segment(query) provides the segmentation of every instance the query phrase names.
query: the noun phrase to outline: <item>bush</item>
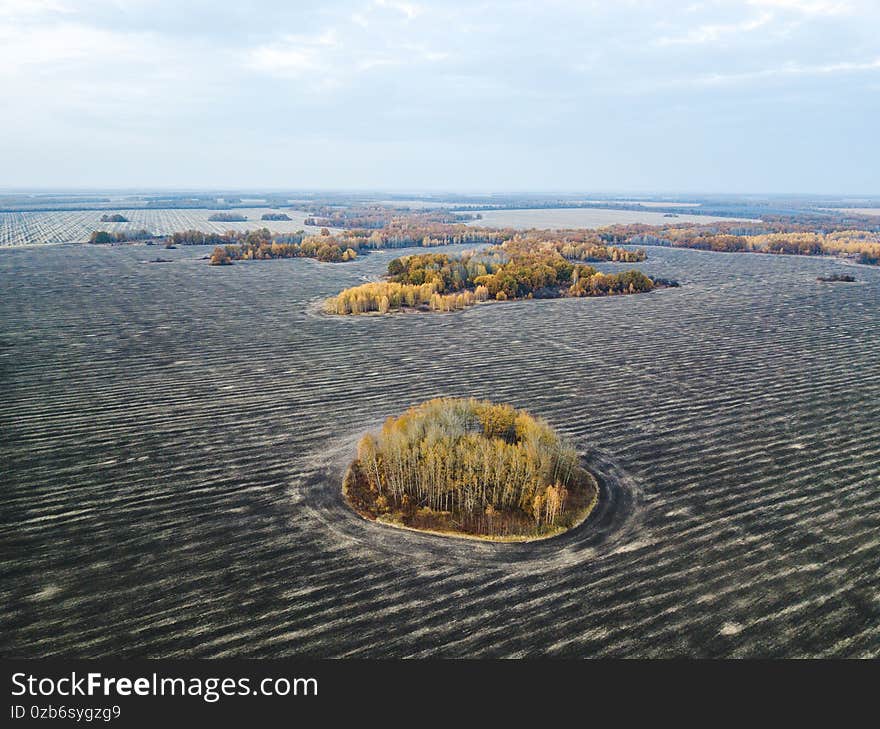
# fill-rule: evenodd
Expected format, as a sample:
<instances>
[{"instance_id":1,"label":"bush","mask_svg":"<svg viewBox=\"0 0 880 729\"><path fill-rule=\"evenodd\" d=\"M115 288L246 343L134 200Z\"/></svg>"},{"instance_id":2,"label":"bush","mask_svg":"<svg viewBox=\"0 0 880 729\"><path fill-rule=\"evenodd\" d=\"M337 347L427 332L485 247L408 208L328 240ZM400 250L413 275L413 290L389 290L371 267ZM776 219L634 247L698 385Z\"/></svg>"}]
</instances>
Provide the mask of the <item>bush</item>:
<instances>
[{"instance_id":1,"label":"bush","mask_svg":"<svg viewBox=\"0 0 880 729\"><path fill-rule=\"evenodd\" d=\"M91 235L89 241L92 244L111 244L117 242L116 236L113 234L106 231L94 231Z\"/></svg>"},{"instance_id":2,"label":"bush","mask_svg":"<svg viewBox=\"0 0 880 729\"><path fill-rule=\"evenodd\" d=\"M233 262L226 248L218 246L213 251L210 260L210 265L231 265Z\"/></svg>"}]
</instances>

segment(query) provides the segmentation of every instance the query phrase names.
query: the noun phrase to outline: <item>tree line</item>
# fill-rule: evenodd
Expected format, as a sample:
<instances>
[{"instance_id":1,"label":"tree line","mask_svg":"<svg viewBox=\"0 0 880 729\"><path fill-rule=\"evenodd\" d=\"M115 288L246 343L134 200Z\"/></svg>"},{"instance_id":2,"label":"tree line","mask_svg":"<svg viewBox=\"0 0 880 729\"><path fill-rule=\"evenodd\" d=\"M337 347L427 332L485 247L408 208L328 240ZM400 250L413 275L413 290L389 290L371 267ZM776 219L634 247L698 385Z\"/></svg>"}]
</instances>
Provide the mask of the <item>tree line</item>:
<instances>
[{"instance_id":1,"label":"tree line","mask_svg":"<svg viewBox=\"0 0 880 729\"><path fill-rule=\"evenodd\" d=\"M111 232L100 230L102 231L93 231L89 239L90 244L104 245L149 240L155 237L149 230L141 230L111 233Z\"/></svg>"},{"instance_id":2,"label":"tree line","mask_svg":"<svg viewBox=\"0 0 880 729\"><path fill-rule=\"evenodd\" d=\"M245 242L237 245L216 246L210 257L210 265L227 265L235 261L254 260L266 260L282 258L312 258L324 262L344 262L357 258L357 252L351 248L344 249L334 242L320 236L305 236L298 242L286 242L270 239Z\"/></svg>"},{"instance_id":3,"label":"tree line","mask_svg":"<svg viewBox=\"0 0 880 729\"><path fill-rule=\"evenodd\" d=\"M225 233L207 233L197 230L190 230L174 233L166 239L168 246L187 245L215 245L214 249L210 256L210 264L215 265L227 265L236 261L255 260L267 260L281 258L312 258L325 262L338 262L352 260L357 256L357 251L349 247L344 249L338 240L328 235L307 235L302 231L291 233L275 234L265 227L250 231L229 231Z\"/></svg>"},{"instance_id":4,"label":"tree line","mask_svg":"<svg viewBox=\"0 0 880 729\"><path fill-rule=\"evenodd\" d=\"M730 221L701 225L691 224L672 226L647 226L639 224L610 226L600 231L600 235L608 241L633 245L656 245L722 252L744 252L814 256L821 255L846 257L864 265L880 265L880 233L876 230L859 230L848 228L841 222L826 221L824 226L812 227L804 223L786 221Z\"/></svg>"}]
</instances>

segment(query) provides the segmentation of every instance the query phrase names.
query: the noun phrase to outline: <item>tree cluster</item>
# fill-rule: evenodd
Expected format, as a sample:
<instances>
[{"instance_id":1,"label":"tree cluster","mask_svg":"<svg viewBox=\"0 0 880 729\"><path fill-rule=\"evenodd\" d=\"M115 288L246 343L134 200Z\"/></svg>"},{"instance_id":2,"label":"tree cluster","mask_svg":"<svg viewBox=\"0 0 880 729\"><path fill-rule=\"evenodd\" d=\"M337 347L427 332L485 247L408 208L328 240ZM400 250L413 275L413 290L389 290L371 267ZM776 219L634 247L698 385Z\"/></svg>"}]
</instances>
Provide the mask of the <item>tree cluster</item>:
<instances>
[{"instance_id":1,"label":"tree cluster","mask_svg":"<svg viewBox=\"0 0 880 729\"><path fill-rule=\"evenodd\" d=\"M832 283L838 282L851 283L856 282L856 278L849 274L830 274L832 275L820 276L817 277L817 281L821 282Z\"/></svg>"},{"instance_id":2,"label":"tree cluster","mask_svg":"<svg viewBox=\"0 0 880 729\"><path fill-rule=\"evenodd\" d=\"M371 518L383 517L410 526L493 536L549 534L567 526L596 500L595 481L579 467L577 453L543 420L510 406L472 399L437 398L412 408L397 418L388 418L378 435L368 434L359 441L357 455L346 477L344 492L351 505L360 513Z\"/></svg>"},{"instance_id":3,"label":"tree cluster","mask_svg":"<svg viewBox=\"0 0 880 729\"><path fill-rule=\"evenodd\" d=\"M501 245L459 255L443 253L429 253L400 257L388 263L388 281L364 284L347 289L328 301L327 311L340 314L384 313L406 309L420 309L436 311L450 311L464 308L489 299L503 301L526 298L542 298L599 296L648 292L658 285L640 271L630 270L618 273L602 273L589 266L568 261L551 245L539 244L519 239L514 239Z\"/></svg>"},{"instance_id":4,"label":"tree cluster","mask_svg":"<svg viewBox=\"0 0 880 729\"><path fill-rule=\"evenodd\" d=\"M327 301L326 312L341 315L375 313L381 314L409 309L420 309L434 311L453 311L463 309L488 299L488 291L485 287L449 293L440 293L436 282L425 282L421 284L403 284L392 281L384 281L364 284L346 289Z\"/></svg>"},{"instance_id":5,"label":"tree cluster","mask_svg":"<svg viewBox=\"0 0 880 729\"><path fill-rule=\"evenodd\" d=\"M610 246L594 242L559 241L554 243L555 248L565 259L587 262L618 262L631 263L642 262L646 260L646 253L642 250L629 250L615 246Z\"/></svg>"},{"instance_id":6,"label":"tree cluster","mask_svg":"<svg viewBox=\"0 0 880 729\"><path fill-rule=\"evenodd\" d=\"M705 225L647 226L639 224L607 227L599 233L609 241L640 245L659 245L722 252L744 252L797 255L829 255L846 257L863 264L876 265L880 262L880 232L849 229L838 223L826 221L827 227L812 228L806 224L787 221L730 221Z\"/></svg>"},{"instance_id":7,"label":"tree cluster","mask_svg":"<svg viewBox=\"0 0 880 729\"><path fill-rule=\"evenodd\" d=\"M304 224L318 227L322 226L346 229L357 229L378 230L394 225L405 225L411 227L417 227L435 224L449 224L460 223L480 217L470 214L452 212L445 208L438 208L430 210L417 210L404 206L358 204L342 208L332 205L314 205L309 207L309 215Z\"/></svg>"},{"instance_id":8,"label":"tree cluster","mask_svg":"<svg viewBox=\"0 0 880 729\"><path fill-rule=\"evenodd\" d=\"M155 237L149 230L138 230L136 231L130 231L113 233L106 231L93 231L89 239L89 244L113 244L130 242L148 240Z\"/></svg>"},{"instance_id":9,"label":"tree cluster","mask_svg":"<svg viewBox=\"0 0 880 729\"><path fill-rule=\"evenodd\" d=\"M313 258L326 262L338 262L352 260L357 256L357 251L351 248L342 248L336 239L328 236L307 236L301 231L295 233L273 234L268 228L260 228L252 231L231 231L221 234L190 230L174 233L166 239L169 247L180 245L214 245L215 249L211 255L211 263L215 265L245 260L266 260L280 258Z\"/></svg>"},{"instance_id":10,"label":"tree cluster","mask_svg":"<svg viewBox=\"0 0 880 729\"><path fill-rule=\"evenodd\" d=\"M284 242L273 236L265 229L250 232L244 241L234 245L216 246L211 257L211 264L216 265L215 260L226 262L249 260L265 260L281 258L313 258L323 262L344 262L357 258L357 251L351 248L344 249L326 236L305 236L296 241Z\"/></svg>"},{"instance_id":11,"label":"tree cluster","mask_svg":"<svg viewBox=\"0 0 880 729\"><path fill-rule=\"evenodd\" d=\"M215 222L243 222L247 221L247 217L245 215L238 213L214 213L208 217L208 221Z\"/></svg>"}]
</instances>

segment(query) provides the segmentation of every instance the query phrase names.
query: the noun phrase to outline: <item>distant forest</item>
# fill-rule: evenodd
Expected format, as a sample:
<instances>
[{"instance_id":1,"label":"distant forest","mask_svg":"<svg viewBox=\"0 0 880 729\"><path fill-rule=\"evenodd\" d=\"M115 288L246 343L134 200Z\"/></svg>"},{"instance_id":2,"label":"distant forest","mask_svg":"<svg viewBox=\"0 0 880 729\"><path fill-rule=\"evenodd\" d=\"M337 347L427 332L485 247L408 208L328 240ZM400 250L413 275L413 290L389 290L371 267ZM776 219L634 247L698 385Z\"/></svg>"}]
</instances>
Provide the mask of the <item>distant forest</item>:
<instances>
[{"instance_id":1,"label":"distant forest","mask_svg":"<svg viewBox=\"0 0 880 729\"><path fill-rule=\"evenodd\" d=\"M482 216L478 214L452 212L447 208L437 208L429 210L414 210L408 207L398 207L378 205L361 205L345 208L326 205L309 207L309 216L305 221L305 225L348 229L363 229L372 230L385 228L391 225L404 224L411 227L435 224L454 224L478 219Z\"/></svg>"}]
</instances>

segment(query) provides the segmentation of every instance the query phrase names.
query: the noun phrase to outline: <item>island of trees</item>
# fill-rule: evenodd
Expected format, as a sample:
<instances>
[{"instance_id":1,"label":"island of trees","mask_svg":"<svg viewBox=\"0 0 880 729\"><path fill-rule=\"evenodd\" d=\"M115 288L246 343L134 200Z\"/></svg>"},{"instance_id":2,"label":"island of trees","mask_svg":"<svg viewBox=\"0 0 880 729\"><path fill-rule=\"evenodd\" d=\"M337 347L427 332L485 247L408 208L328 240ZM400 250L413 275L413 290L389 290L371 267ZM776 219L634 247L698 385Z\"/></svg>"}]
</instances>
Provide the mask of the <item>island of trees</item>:
<instances>
[{"instance_id":1,"label":"island of trees","mask_svg":"<svg viewBox=\"0 0 880 729\"><path fill-rule=\"evenodd\" d=\"M387 281L364 284L344 290L327 302L326 311L338 314L384 313L409 310L451 311L465 308L487 300L504 301L516 299L601 296L647 292L659 287L678 284L666 281L654 281L640 271L633 269L617 273L603 273L590 266L568 260L554 243L536 244L514 239L502 245L459 255L430 253L401 257L389 262ZM606 256L628 255L632 253L622 249L604 249ZM644 255L637 251L633 256Z\"/></svg>"},{"instance_id":2,"label":"island of trees","mask_svg":"<svg viewBox=\"0 0 880 729\"><path fill-rule=\"evenodd\" d=\"M266 221L292 221L291 217L285 213L265 213L261 215L261 220Z\"/></svg>"},{"instance_id":3,"label":"island of trees","mask_svg":"<svg viewBox=\"0 0 880 729\"><path fill-rule=\"evenodd\" d=\"M89 239L89 244L104 245L111 245L123 243L138 242L146 241L155 238L154 234L147 230L142 230L112 233L107 231L100 230L98 231L93 231Z\"/></svg>"},{"instance_id":4,"label":"island of trees","mask_svg":"<svg viewBox=\"0 0 880 729\"><path fill-rule=\"evenodd\" d=\"M430 210L414 210L406 206L394 206L375 204L359 204L341 208L337 205L313 205L308 208L309 216L305 221L306 225L320 227L330 227L348 229L381 229L391 226L403 224L414 227L422 227L432 224L454 224L476 219L482 216L468 213L453 212L445 208L438 208Z\"/></svg>"},{"instance_id":5,"label":"island of trees","mask_svg":"<svg viewBox=\"0 0 880 729\"><path fill-rule=\"evenodd\" d=\"M101 216L100 222L104 222L123 223L129 222L127 218L122 215L117 213L118 214L106 214Z\"/></svg>"},{"instance_id":6,"label":"island of trees","mask_svg":"<svg viewBox=\"0 0 880 729\"><path fill-rule=\"evenodd\" d=\"M351 247L345 248L328 235L306 235L301 231L293 234L273 235L266 227L257 230L241 233L231 232L221 236L190 231L185 234L176 234L170 239L176 241L191 241L202 240L204 245L221 242L225 245L216 245L210 257L210 265L229 265L236 261L249 260L265 260L281 258L313 258L323 262L344 262L357 258L357 251Z\"/></svg>"},{"instance_id":7,"label":"island of trees","mask_svg":"<svg viewBox=\"0 0 880 729\"><path fill-rule=\"evenodd\" d=\"M180 246L215 246L209 258L212 264L221 265L243 260L266 260L278 258L313 258L323 262L343 262L355 259L359 252L350 246L343 247L345 242L327 235L307 235L302 231L292 233L274 234L265 227L250 231L229 231L225 233L207 233L197 230L180 231L168 236L158 237L146 230L113 233L106 231L93 231L88 242L94 244L112 244L147 241L151 246L154 240L164 243L166 248L176 248Z\"/></svg>"},{"instance_id":8,"label":"island of trees","mask_svg":"<svg viewBox=\"0 0 880 729\"><path fill-rule=\"evenodd\" d=\"M414 407L396 418L389 418L378 434L367 434L358 443L357 454L344 477L343 494L348 504L362 517L412 529L500 540L522 541L555 535L581 523L598 501L598 485L594 477L580 466L577 454L544 420L507 405L472 399L437 398Z\"/></svg>"},{"instance_id":9,"label":"island of trees","mask_svg":"<svg viewBox=\"0 0 880 729\"><path fill-rule=\"evenodd\" d=\"M832 283L836 282L851 283L856 282L856 278L849 274L838 274L840 273L823 276L818 276L817 281L821 282Z\"/></svg>"},{"instance_id":10,"label":"island of trees","mask_svg":"<svg viewBox=\"0 0 880 729\"><path fill-rule=\"evenodd\" d=\"M215 222L243 222L247 221L247 217L239 213L214 213L208 217L208 221Z\"/></svg>"}]
</instances>

